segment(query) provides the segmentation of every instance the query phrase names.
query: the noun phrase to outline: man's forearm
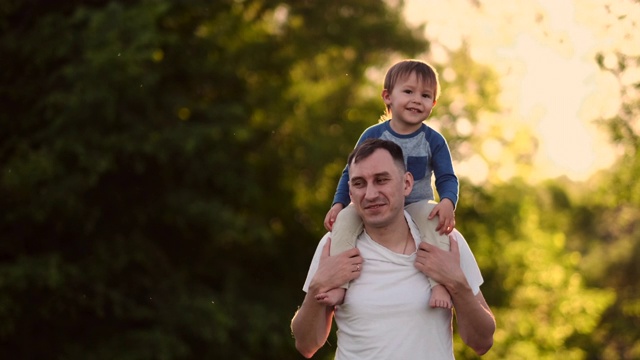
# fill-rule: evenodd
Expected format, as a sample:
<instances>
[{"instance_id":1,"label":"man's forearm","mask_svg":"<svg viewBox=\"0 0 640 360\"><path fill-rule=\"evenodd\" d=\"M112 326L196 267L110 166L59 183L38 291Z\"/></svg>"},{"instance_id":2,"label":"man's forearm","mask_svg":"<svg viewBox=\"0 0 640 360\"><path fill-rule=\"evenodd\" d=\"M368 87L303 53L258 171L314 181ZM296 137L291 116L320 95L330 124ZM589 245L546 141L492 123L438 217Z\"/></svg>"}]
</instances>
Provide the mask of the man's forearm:
<instances>
[{"instance_id":1,"label":"man's forearm","mask_svg":"<svg viewBox=\"0 0 640 360\"><path fill-rule=\"evenodd\" d=\"M333 307L328 307L317 302L312 294L311 289L306 295L302 305L296 313L291 324L292 333L295 339L295 344L297 349L304 357L309 358L315 354L325 343L330 333L333 315Z\"/></svg>"},{"instance_id":2,"label":"man's forearm","mask_svg":"<svg viewBox=\"0 0 640 360\"><path fill-rule=\"evenodd\" d=\"M481 292L474 296L469 286L465 284L456 289L451 289L450 291L454 305L459 332L463 341L477 353L481 355L487 352L493 346L493 336L496 326L494 317Z\"/></svg>"}]
</instances>

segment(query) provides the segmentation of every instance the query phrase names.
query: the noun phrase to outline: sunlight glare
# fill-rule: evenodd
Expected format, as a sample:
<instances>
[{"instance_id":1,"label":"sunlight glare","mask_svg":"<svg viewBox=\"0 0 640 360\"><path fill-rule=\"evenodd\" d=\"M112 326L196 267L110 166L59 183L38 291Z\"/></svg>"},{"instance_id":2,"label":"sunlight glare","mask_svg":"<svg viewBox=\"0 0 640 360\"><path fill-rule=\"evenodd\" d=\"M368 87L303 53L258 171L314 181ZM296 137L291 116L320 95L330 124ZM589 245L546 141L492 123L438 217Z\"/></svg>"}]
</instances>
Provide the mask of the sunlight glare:
<instances>
[{"instance_id":1,"label":"sunlight glare","mask_svg":"<svg viewBox=\"0 0 640 360\"><path fill-rule=\"evenodd\" d=\"M640 9L627 1L613 2L605 0L589 0L585 1L527 0L512 2L489 0L476 3L465 0L438 1L434 0L406 0L405 14L410 23L426 23L425 33L436 53L443 52L439 47L455 50L465 41L469 44L472 57L479 62L493 67L501 78L502 122L520 122L528 125L535 132L539 145L534 161L536 180L563 175L575 180L585 180L597 170L611 166L617 155L603 130L594 124L599 117L615 114L619 106L617 85L598 68L594 58L597 51L617 49L623 46L640 48L640 36L627 25L613 26L610 19L628 14L640 19ZM469 161L464 165L457 166L464 177L465 171L479 172L470 168L470 163L480 166L477 161ZM640 78L640 73L631 73L626 81L633 82ZM604 16L605 5L609 5L613 15ZM513 168L503 170L504 175L514 172ZM624 48L626 54L632 53L637 50ZM630 37L636 41L629 44Z\"/></svg>"},{"instance_id":2,"label":"sunlight glare","mask_svg":"<svg viewBox=\"0 0 640 360\"><path fill-rule=\"evenodd\" d=\"M455 164L455 169L456 173L464 174L472 184L478 186L485 182L488 178L489 174L489 170L486 162L479 155L475 154L468 159L464 161Z\"/></svg>"}]
</instances>

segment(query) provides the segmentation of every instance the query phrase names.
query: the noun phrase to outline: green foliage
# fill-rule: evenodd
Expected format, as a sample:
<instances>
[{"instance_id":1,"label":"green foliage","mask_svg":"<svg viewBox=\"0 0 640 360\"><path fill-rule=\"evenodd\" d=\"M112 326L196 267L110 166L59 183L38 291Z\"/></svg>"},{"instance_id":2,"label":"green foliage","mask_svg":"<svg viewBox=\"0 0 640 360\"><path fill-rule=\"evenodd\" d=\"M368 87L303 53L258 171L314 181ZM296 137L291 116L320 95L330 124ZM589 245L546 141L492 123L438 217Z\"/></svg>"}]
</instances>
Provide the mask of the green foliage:
<instances>
[{"instance_id":1,"label":"green foliage","mask_svg":"<svg viewBox=\"0 0 640 360\"><path fill-rule=\"evenodd\" d=\"M588 288L579 268L581 257L579 253L566 251L566 236L562 231L563 223L550 221L559 209L566 206L566 198L560 195L558 188L536 189L523 183L515 181L507 185L496 185L484 189L472 188L466 184L461 191L466 194L474 194L472 206L457 209L460 227L469 240L485 277L483 292L494 311L498 325L493 349L483 357L491 359L555 359L559 357L571 359L583 359L587 354L581 347L571 340L595 330L603 312L614 300L614 293L608 290ZM458 349L467 356L471 356L470 351L458 345Z\"/></svg>"},{"instance_id":2,"label":"green foliage","mask_svg":"<svg viewBox=\"0 0 640 360\"><path fill-rule=\"evenodd\" d=\"M592 354L590 359L628 359L640 357L640 291L636 282L640 274L640 230L637 225L640 220L640 185L637 180L640 173L640 131L638 119L640 114L639 85L637 81L631 81L640 64L640 57L624 48L613 54L600 53L596 57L596 61L602 70L613 76L620 85L620 107L616 115L607 119L598 119L603 129L607 131L612 141L625 151L623 156L615 166L599 175L593 191L584 195L576 212L578 220L572 228L577 237L572 247L584 254L584 260L581 266L589 282L594 286L613 289L617 294L616 301L607 308L597 331L582 341ZM621 17L612 20L629 31L637 31L637 25L632 18ZM605 55L616 60L605 62Z\"/></svg>"},{"instance_id":3,"label":"green foliage","mask_svg":"<svg viewBox=\"0 0 640 360\"><path fill-rule=\"evenodd\" d=\"M491 67L475 63L466 45L455 51L448 51L448 61L442 64L436 64L442 86L442 93L434 110L434 119L428 120L437 124L448 141L453 153L458 155L463 144L475 143L483 138L476 138L474 133L462 133L456 126L459 120L463 118L469 121L470 125L474 127L479 126L481 112L490 113L499 111L498 97L500 89L499 77Z\"/></svg>"},{"instance_id":4,"label":"green foliage","mask_svg":"<svg viewBox=\"0 0 640 360\"><path fill-rule=\"evenodd\" d=\"M640 219L640 205L636 196L637 186L635 179L640 172L637 156L622 158L618 165L600 176L588 187L578 190L574 196L576 205L571 208L572 220L568 225L567 250L581 254L579 268L585 279L587 285L596 288L607 289L617 295L604 311L597 328L591 333L574 337L572 341L589 353L588 359L621 359L636 358L640 353L639 333L640 313L637 306L640 296L637 285L637 279L640 273L637 260L640 255L640 232L636 225Z\"/></svg>"},{"instance_id":5,"label":"green foliage","mask_svg":"<svg viewBox=\"0 0 640 360\"><path fill-rule=\"evenodd\" d=\"M304 196L324 171L322 164L342 156L370 116L357 93L367 67L378 64L394 51L410 53L424 50L427 44L401 22L400 12L381 1L332 1L323 3L322 11L304 2L236 1L148 1L131 2L101 1L36 6L30 1L15 1L2 5L0 13L2 64L0 94L3 104L0 108L0 231L0 354L23 358L167 359L188 358L280 359L297 357L287 324L301 298L300 289L321 221ZM317 208L329 206L328 192L318 197Z\"/></svg>"},{"instance_id":6,"label":"green foliage","mask_svg":"<svg viewBox=\"0 0 640 360\"><path fill-rule=\"evenodd\" d=\"M376 121L384 109L379 97L382 72L394 58L419 56L429 49L419 30L405 26L400 11L379 0L324 1L321 8L307 1L64 1L54 4L15 0L0 4L0 280L0 356L16 358L113 359L186 359L190 358L275 359L298 358L287 324L302 298L301 287L345 158L363 129ZM633 358L639 355L638 266L639 166L636 128L637 98L629 95L618 117L604 122L628 154L621 165L598 181L598 192L556 180L536 188L516 180L477 188L463 181L457 222L473 248L486 280L482 291L498 317L496 343L486 358ZM497 111L497 76L490 68L473 63L465 49L450 54L451 62L436 67L447 74L435 116L458 159L477 152L486 136L494 136L492 126L480 126L481 113ZM335 349L335 335L316 358L331 358ZM456 355L462 359L474 357L457 338ZM625 58L617 72L635 68L633 58ZM520 160L532 151L505 147ZM463 118L475 129L472 134L459 130ZM521 133L512 144L528 143Z\"/></svg>"}]
</instances>

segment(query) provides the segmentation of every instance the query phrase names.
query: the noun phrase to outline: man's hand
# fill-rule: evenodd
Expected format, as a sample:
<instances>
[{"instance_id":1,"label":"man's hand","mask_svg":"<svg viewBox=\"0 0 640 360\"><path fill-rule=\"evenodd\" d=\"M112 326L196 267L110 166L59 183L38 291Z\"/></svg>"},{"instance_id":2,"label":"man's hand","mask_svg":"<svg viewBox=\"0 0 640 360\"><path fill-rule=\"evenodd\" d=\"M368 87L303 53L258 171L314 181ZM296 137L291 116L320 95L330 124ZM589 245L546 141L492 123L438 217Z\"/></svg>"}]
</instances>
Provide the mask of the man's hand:
<instances>
[{"instance_id":1,"label":"man's hand","mask_svg":"<svg viewBox=\"0 0 640 360\"><path fill-rule=\"evenodd\" d=\"M327 231L331 231L332 229L333 224L337 218L338 214L344 207L341 203L335 203L331 208L326 215L324 221L324 225Z\"/></svg>"},{"instance_id":2,"label":"man's hand","mask_svg":"<svg viewBox=\"0 0 640 360\"><path fill-rule=\"evenodd\" d=\"M417 269L430 278L448 288L453 283L460 281L466 282L465 276L460 266L460 255L457 241L453 235L449 235L450 245L450 251L444 251L433 245L425 242L421 242L416 255L416 259L414 264Z\"/></svg>"},{"instance_id":3,"label":"man's hand","mask_svg":"<svg viewBox=\"0 0 640 360\"><path fill-rule=\"evenodd\" d=\"M453 203L450 199L446 198L439 203L434 207L429 215L428 219L432 219L438 215L439 221L438 225L435 230L439 232L440 235L446 234L446 235L450 234L453 230L455 226L455 216Z\"/></svg>"},{"instance_id":4,"label":"man's hand","mask_svg":"<svg viewBox=\"0 0 640 360\"><path fill-rule=\"evenodd\" d=\"M325 293L331 289L338 288L342 285L351 281L359 277L363 265L363 260L358 249L354 248L346 251L334 256L329 255L331 243L331 239L329 238L323 248L317 270L309 286L309 293L316 297L319 294Z\"/></svg>"}]
</instances>

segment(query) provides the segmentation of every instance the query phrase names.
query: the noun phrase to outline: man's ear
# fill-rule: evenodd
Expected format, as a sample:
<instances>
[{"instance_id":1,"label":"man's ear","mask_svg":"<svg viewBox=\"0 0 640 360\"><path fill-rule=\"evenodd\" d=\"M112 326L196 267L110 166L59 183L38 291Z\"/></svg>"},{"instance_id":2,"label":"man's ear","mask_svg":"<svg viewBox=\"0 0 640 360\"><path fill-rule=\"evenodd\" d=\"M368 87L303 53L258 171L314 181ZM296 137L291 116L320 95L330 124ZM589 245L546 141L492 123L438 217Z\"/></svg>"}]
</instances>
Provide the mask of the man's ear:
<instances>
[{"instance_id":1,"label":"man's ear","mask_svg":"<svg viewBox=\"0 0 640 360\"><path fill-rule=\"evenodd\" d=\"M412 173L407 171L404 175L404 195L407 196L411 193L413 187L414 181L414 179Z\"/></svg>"},{"instance_id":2,"label":"man's ear","mask_svg":"<svg viewBox=\"0 0 640 360\"><path fill-rule=\"evenodd\" d=\"M437 102L437 100L434 100L433 103L433 107L435 107Z\"/></svg>"}]
</instances>

